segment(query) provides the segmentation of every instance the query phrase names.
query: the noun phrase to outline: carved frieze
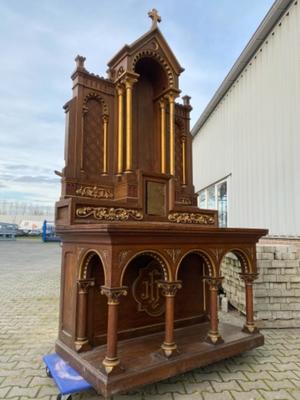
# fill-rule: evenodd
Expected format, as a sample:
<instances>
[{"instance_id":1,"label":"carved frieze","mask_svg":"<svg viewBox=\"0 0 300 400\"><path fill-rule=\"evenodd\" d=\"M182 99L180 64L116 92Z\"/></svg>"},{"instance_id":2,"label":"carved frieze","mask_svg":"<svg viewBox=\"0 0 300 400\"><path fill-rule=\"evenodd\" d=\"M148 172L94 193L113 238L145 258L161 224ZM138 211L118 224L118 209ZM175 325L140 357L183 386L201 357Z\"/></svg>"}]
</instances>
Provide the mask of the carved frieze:
<instances>
[{"instance_id":1,"label":"carved frieze","mask_svg":"<svg viewBox=\"0 0 300 400\"><path fill-rule=\"evenodd\" d=\"M191 224L210 225L214 225L215 223L215 219L213 216L201 213L195 213L177 212L173 212L168 215L168 220L171 222L178 223Z\"/></svg>"},{"instance_id":2,"label":"carved frieze","mask_svg":"<svg viewBox=\"0 0 300 400\"><path fill-rule=\"evenodd\" d=\"M114 197L113 189L97 186L80 186L80 188L76 190L76 194L82 197L86 197L100 199L113 199Z\"/></svg>"},{"instance_id":3,"label":"carved frieze","mask_svg":"<svg viewBox=\"0 0 300 400\"><path fill-rule=\"evenodd\" d=\"M86 218L91 217L98 220L113 221L127 221L128 219L139 220L143 220L143 214L141 211L132 209L118 208L96 207L80 207L76 209L76 216L80 218Z\"/></svg>"}]
</instances>

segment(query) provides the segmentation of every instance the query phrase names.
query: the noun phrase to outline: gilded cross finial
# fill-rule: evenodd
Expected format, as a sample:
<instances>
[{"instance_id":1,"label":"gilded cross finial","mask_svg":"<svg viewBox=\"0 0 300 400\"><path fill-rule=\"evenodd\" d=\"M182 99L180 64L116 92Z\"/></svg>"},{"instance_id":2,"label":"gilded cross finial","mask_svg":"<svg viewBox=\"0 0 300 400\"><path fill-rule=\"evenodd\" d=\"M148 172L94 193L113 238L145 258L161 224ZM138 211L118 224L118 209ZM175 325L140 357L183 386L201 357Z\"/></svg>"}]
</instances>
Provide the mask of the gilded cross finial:
<instances>
[{"instance_id":1,"label":"gilded cross finial","mask_svg":"<svg viewBox=\"0 0 300 400\"><path fill-rule=\"evenodd\" d=\"M153 8L152 10L148 12L148 16L152 19L152 24L151 29L153 29L157 28L157 23L160 23L161 21L161 17L159 15L157 10Z\"/></svg>"}]
</instances>

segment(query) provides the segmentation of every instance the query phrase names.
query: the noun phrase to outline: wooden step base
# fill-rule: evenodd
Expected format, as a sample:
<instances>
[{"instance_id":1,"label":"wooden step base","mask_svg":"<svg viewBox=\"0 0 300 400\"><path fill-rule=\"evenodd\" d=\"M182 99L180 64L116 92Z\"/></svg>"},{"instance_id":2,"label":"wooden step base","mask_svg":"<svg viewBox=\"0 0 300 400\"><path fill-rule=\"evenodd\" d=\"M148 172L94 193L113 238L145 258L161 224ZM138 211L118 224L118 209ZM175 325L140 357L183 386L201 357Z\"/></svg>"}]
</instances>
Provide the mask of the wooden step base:
<instances>
[{"instance_id":1,"label":"wooden step base","mask_svg":"<svg viewBox=\"0 0 300 400\"><path fill-rule=\"evenodd\" d=\"M216 345L210 344L205 341L209 327L207 322L175 330L175 340L179 350L169 360L162 355L160 348L164 338L164 333L158 333L119 342L118 352L121 362L120 366L115 373L106 375L103 369L102 362L105 356L106 346L100 346L84 353L77 353L58 340L56 344L56 352L67 361L94 387L97 392L105 397L121 392L125 392L137 387L166 379L170 377L235 355L254 348L264 344L264 336L259 333L249 334L242 332L241 328L227 324L220 324L220 332L224 342Z\"/></svg>"}]
</instances>

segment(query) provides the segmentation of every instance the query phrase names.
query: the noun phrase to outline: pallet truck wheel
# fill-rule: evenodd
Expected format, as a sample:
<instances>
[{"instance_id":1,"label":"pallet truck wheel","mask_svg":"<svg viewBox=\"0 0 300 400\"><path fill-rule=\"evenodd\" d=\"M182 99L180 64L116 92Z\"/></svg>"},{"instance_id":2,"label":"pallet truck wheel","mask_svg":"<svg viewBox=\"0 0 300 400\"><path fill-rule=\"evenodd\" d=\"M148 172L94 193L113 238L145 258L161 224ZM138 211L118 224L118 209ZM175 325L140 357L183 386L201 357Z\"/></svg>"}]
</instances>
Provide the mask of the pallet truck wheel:
<instances>
[{"instance_id":1,"label":"pallet truck wheel","mask_svg":"<svg viewBox=\"0 0 300 400\"><path fill-rule=\"evenodd\" d=\"M48 367L46 367L46 373L47 377L52 378L52 375Z\"/></svg>"}]
</instances>

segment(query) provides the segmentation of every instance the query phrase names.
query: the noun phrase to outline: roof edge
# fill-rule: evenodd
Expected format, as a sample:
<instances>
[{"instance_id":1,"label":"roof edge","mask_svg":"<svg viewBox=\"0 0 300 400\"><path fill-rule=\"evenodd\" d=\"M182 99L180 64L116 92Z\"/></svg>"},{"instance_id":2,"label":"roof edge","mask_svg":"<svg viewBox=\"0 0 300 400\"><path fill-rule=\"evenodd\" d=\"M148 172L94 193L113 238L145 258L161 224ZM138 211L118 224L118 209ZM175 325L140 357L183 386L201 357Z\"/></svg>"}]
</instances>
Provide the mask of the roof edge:
<instances>
[{"instance_id":1,"label":"roof edge","mask_svg":"<svg viewBox=\"0 0 300 400\"><path fill-rule=\"evenodd\" d=\"M243 70L252 58L262 43L279 20L294 1L295 0L276 0L269 10L253 35L233 65L229 72L196 122L191 131L192 136L196 136L199 131L211 114Z\"/></svg>"}]
</instances>

